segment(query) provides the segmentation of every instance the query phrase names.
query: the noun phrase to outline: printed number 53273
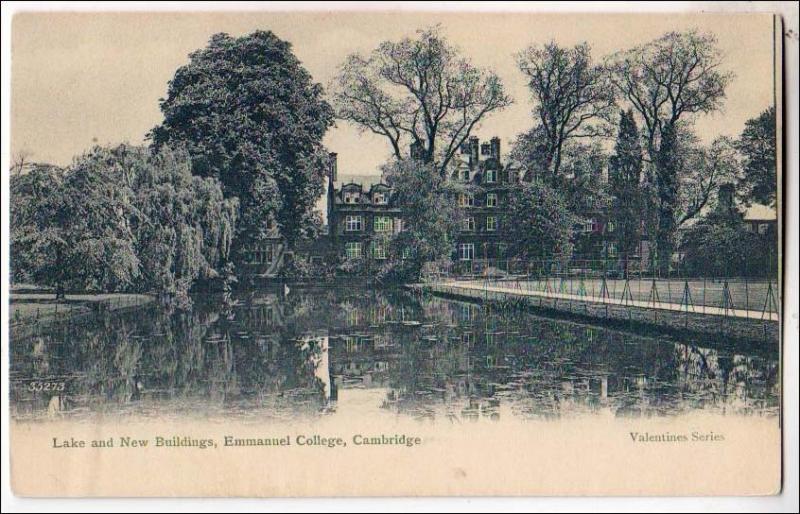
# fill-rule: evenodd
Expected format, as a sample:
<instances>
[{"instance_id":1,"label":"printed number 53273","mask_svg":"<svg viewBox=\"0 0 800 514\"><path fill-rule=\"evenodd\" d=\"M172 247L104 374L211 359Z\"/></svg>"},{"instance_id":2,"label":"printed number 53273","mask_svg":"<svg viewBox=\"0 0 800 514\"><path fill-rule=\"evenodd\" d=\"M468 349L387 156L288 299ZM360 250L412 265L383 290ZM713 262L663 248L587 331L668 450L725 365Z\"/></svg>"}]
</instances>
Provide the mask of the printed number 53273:
<instances>
[{"instance_id":1,"label":"printed number 53273","mask_svg":"<svg viewBox=\"0 0 800 514\"><path fill-rule=\"evenodd\" d=\"M48 391L64 391L65 387L65 382L61 381L54 382L46 381L31 381L28 385L28 390L33 392Z\"/></svg>"}]
</instances>

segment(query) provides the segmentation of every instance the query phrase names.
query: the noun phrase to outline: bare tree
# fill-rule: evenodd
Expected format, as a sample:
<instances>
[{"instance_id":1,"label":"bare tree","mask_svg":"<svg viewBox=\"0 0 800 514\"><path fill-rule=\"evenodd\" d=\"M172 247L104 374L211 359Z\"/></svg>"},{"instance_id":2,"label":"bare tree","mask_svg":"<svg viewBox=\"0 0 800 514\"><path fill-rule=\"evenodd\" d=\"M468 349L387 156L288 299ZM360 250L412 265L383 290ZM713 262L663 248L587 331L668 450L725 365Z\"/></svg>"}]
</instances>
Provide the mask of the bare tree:
<instances>
[{"instance_id":1,"label":"bare tree","mask_svg":"<svg viewBox=\"0 0 800 514\"><path fill-rule=\"evenodd\" d=\"M443 175L453 157L478 123L491 112L500 110L511 104L512 100L505 92L502 82L495 73L477 68L459 54L458 49L450 44L439 32L438 26L418 32L417 39L407 38L397 42L385 41L367 57L356 54L350 55L342 66L333 86L333 102L339 118L352 122L361 128L388 138L396 158L403 159L405 144L413 144L418 150L416 157L427 163L435 163L438 171Z\"/></svg>"},{"instance_id":2,"label":"bare tree","mask_svg":"<svg viewBox=\"0 0 800 514\"><path fill-rule=\"evenodd\" d=\"M24 148L17 151L14 155L12 159L11 166L11 170L12 174L18 174L22 172L26 164L28 164L32 156L32 152Z\"/></svg>"},{"instance_id":3,"label":"bare tree","mask_svg":"<svg viewBox=\"0 0 800 514\"><path fill-rule=\"evenodd\" d=\"M720 108L725 96L725 88L733 77L733 73L720 71L721 53L716 46L716 38L712 35L690 31L685 33L671 32L651 42L614 55L610 62L612 82L638 113L642 119L649 158L653 160L658 149L659 138L666 124L674 126L681 118L691 114L712 112Z\"/></svg>"},{"instance_id":4,"label":"bare tree","mask_svg":"<svg viewBox=\"0 0 800 514\"><path fill-rule=\"evenodd\" d=\"M534 131L542 141L543 153L543 164L551 176L557 176L561 166L564 145L570 139L611 135L610 119L614 111L614 89L603 66L593 64L589 45L585 42L571 48L560 47L553 41L542 46L531 46L517 55L518 66L528 78L528 84L536 104L534 112L539 121Z\"/></svg>"}]
</instances>

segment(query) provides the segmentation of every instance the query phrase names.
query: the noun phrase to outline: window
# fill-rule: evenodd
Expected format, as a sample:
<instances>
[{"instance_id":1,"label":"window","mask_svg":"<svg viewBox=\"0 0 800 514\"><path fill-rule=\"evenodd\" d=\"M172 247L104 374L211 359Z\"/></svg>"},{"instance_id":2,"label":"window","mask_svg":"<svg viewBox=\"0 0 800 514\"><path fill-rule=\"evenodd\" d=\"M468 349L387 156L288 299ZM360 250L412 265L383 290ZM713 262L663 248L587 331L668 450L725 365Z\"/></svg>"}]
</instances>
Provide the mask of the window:
<instances>
[{"instance_id":1,"label":"window","mask_svg":"<svg viewBox=\"0 0 800 514\"><path fill-rule=\"evenodd\" d=\"M615 225L614 222L610 221L607 224L607 232L609 233L613 233L615 229Z\"/></svg>"},{"instance_id":2,"label":"window","mask_svg":"<svg viewBox=\"0 0 800 514\"><path fill-rule=\"evenodd\" d=\"M462 220L462 230L465 231L474 231L475 229L475 218L470 216L471 217L467 217Z\"/></svg>"},{"instance_id":3,"label":"window","mask_svg":"<svg viewBox=\"0 0 800 514\"><path fill-rule=\"evenodd\" d=\"M461 243L459 246L459 259L465 261L474 259L475 254L475 250L474 243Z\"/></svg>"},{"instance_id":4,"label":"window","mask_svg":"<svg viewBox=\"0 0 800 514\"><path fill-rule=\"evenodd\" d=\"M467 332L463 333L461 338L462 340L462 344L466 345L470 345L472 344L473 334L470 332Z\"/></svg>"},{"instance_id":5,"label":"window","mask_svg":"<svg viewBox=\"0 0 800 514\"><path fill-rule=\"evenodd\" d=\"M360 341L356 336L345 336L346 352L349 353L353 353L359 351Z\"/></svg>"},{"instance_id":6,"label":"window","mask_svg":"<svg viewBox=\"0 0 800 514\"><path fill-rule=\"evenodd\" d=\"M387 257L386 245L381 242L375 241L372 244L372 255L374 259L379 260L385 260Z\"/></svg>"},{"instance_id":7,"label":"window","mask_svg":"<svg viewBox=\"0 0 800 514\"><path fill-rule=\"evenodd\" d=\"M388 194L384 192L376 192L373 196L373 200L374 204L380 205L384 205L388 204Z\"/></svg>"},{"instance_id":8,"label":"window","mask_svg":"<svg viewBox=\"0 0 800 514\"><path fill-rule=\"evenodd\" d=\"M403 231L404 230L402 218L394 218L393 222L394 224L394 231L395 233L399 233Z\"/></svg>"},{"instance_id":9,"label":"window","mask_svg":"<svg viewBox=\"0 0 800 514\"><path fill-rule=\"evenodd\" d=\"M374 231L380 233L391 232L392 228L392 219L387 216L378 216L374 218Z\"/></svg>"},{"instance_id":10,"label":"window","mask_svg":"<svg viewBox=\"0 0 800 514\"><path fill-rule=\"evenodd\" d=\"M488 216L486 219L486 230L490 232L493 232L497 230L497 217L495 216Z\"/></svg>"},{"instance_id":11,"label":"window","mask_svg":"<svg viewBox=\"0 0 800 514\"><path fill-rule=\"evenodd\" d=\"M485 178L485 182L488 183L495 183L497 180L497 170L491 169L487 170L486 171Z\"/></svg>"},{"instance_id":12,"label":"window","mask_svg":"<svg viewBox=\"0 0 800 514\"><path fill-rule=\"evenodd\" d=\"M486 344L489 345L494 345L496 341L495 338L495 334L493 333L488 332L485 334L486 340Z\"/></svg>"},{"instance_id":13,"label":"window","mask_svg":"<svg viewBox=\"0 0 800 514\"><path fill-rule=\"evenodd\" d=\"M763 235L767 233L769 228L769 224L765 223L760 223L758 226L758 234Z\"/></svg>"},{"instance_id":14,"label":"window","mask_svg":"<svg viewBox=\"0 0 800 514\"><path fill-rule=\"evenodd\" d=\"M356 191L344 191L344 203L349 204L354 204L359 202L360 196L360 192Z\"/></svg>"},{"instance_id":15,"label":"window","mask_svg":"<svg viewBox=\"0 0 800 514\"><path fill-rule=\"evenodd\" d=\"M461 207L470 207L474 205L474 195L467 193L460 193L458 197L458 205Z\"/></svg>"},{"instance_id":16,"label":"window","mask_svg":"<svg viewBox=\"0 0 800 514\"><path fill-rule=\"evenodd\" d=\"M345 230L348 232L359 231L363 230L363 223L362 216L358 215L347 215L345 221Z\"/></svg>"},{"instance_id":17,"label":"window","mask_svg":"<svg viewBox=\"0 0 800 514\"><path fill-rule=\"evenodd\" d=\"M496 193L488 193L486 199L486 206L489 207L496 207L498 203L498 197Z\"/></svg>"},{"instance_id":18,"label":"window","mask_svg":"<svg viewBox=\"0 0 800 514\"><path fill-rule=\"evenodd\" d=\"M347 242L345 246L345 250L347 258L361 258L362 254L362 244L359 242Z\"/></svg>"},{"instance_id":19,"label":"window","mask_svg":"<svg viewBox=\"0 0 800 514\"><path fill-rule=\"evenodd\" d=\"M401 255L401 259L407 259L411 258L411 248L405 246L402 250Z\"/></svg>"},{"instance_id":20,"label":"window","mask_svg":"<svg viewBox=\"0 0 800 514\"><path fill-rule=\"evenodd\" d=\"M598 228L598 223L596 219L592 218L592 219L584 222L582 226L582 232L587 233L589 233L596 232Z\"/></svg>"},{"instance_id":21,"label":"window","mask_svg":"<svg viewBox=\"0 0 800 514\"><path fill-rule=\"evenodd\" d=\"M608 245L608 256L611 257L616 257L617 255L617 244L611 241Z\"/></svg>"}]
</instances>

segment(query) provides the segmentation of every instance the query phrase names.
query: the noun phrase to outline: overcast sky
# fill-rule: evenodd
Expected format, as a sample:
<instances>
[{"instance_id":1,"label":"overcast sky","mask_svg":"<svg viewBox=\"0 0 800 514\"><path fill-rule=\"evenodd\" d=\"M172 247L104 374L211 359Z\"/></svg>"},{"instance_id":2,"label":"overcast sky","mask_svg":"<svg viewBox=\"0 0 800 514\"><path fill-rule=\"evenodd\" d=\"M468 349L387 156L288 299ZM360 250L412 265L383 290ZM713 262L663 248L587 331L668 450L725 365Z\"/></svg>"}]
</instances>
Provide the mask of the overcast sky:
<instances>
[{"instance_id":1,"label":"overcast sky","mask_svg":"<svg viewBox=\"0 0 800 514\"><path fill-rule=\"evenodd\" d=\"M659 37L667 31L697 29L717 35L724 58L723 68L737 75L728 88L723 111L697 118L696 131L706 141L720 135L738 136L746 120L755 116L773 103L773 29L770 15L668 15L482 14L318 13L293 14L245 12L235 13L18 14L13 21L11 140L12 155L23 149L32 154L32 160L64 164L94 144L141 143L146 132L162 120L157 101L166 94L167 83L178 67L188 62L188 53L205 45L211 35L220 31L239 36L260 29L268 29L292 43L294 52L316 80L326 86L348 53L370 51L382 41L411 35L420 28L441 22L444 34L478 66L492 68L499 74L516 103L512 107L489 117L477 131L482 140L498 134L506 151L512 138L532 125L530 98L523 75L517 69L514 55L529 44L541 44L552 39L565 46L587 40L596 59ZM339 154L341 174L373 175L389 155L389 146L377 136L362 133L343 121L326 135L326 146Z\"/></svg>"}]
</instances>

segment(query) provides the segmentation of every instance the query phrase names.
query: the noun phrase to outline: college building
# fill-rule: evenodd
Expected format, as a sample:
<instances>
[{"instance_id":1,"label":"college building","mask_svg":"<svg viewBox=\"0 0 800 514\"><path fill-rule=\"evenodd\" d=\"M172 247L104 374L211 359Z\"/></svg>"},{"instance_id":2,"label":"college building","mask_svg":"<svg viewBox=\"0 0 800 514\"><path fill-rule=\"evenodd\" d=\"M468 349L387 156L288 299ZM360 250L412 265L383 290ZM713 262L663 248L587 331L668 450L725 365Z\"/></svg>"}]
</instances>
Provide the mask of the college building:
<instances>
[{"instance_id":1,"label":"college building","mask_svg":"<svg viewBox=\"0 0 800 514\"><path fill-rule=\"evenodd\" d=\"M453 252L454 260L466 261L504 257L507 245L502 236L502 223L506 217L509 191L520 182L520 168L502 162L500 138L496 137L482 144L477 136L472 136L460 147L448 178L465 186L453 201L465 212ZM331 163L328 178L327 211L329 236L332 254L350 258L387 259L389 250L379 236L397 233L403 230L403 208L398 203L391 187L381 181L365 184L361 181L346 181L337 188L338 166L336 154L331 154ZM418 151L412 145L411 152L412 158Z\"/></svg>"}]
</instances>

